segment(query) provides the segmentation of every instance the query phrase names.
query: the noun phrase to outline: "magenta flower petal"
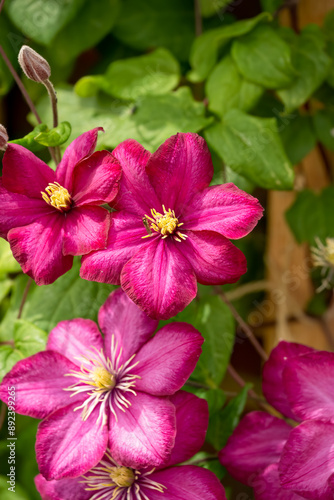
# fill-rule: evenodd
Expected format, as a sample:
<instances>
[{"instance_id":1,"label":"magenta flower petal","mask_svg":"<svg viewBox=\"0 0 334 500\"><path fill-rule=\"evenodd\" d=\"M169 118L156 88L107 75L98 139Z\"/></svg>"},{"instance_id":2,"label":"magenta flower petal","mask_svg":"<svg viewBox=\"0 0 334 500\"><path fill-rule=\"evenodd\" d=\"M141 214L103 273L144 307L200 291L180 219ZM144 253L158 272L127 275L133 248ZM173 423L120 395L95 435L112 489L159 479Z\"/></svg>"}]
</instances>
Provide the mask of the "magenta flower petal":
<instances>
[{"instance_id":1,"label":"magenta flower petal","mask_svg":"<svg viewBox=\"0 0 334 500\"><path fill-rule=\"evenodd\" d=\"M312 419L327 420L334 423L334 395L333 391L334 381L334 353L320 351L315 352L291 359L286 363L286 367L283 372L283 377L284 387L288 397L293 412L302 420Z\"/></svg>"},{"instance_id":2,"label":"magenta flower petal","mask_svg":"<svg viewBox=\"0 0 334 500\"><path fill-rule=\"evenodd\" d=\"M67 213L63 230L63 255L84 255L94 250L98 250L106 247L109 228L110 226L110 215L108 211L102 207L92 206L84 206L82 207L73 209Z\"/></svg>"},{"instance_id":3,"label":"magenta flower petal","mask_svg":"<svg viewBox=\"0 0 334 500\"><path fill-rule=\"evenodd\" d=\"M153 186L161 204L164 204L167 210L170 208L175 210L177 217L183 212L196 193L207 187L211 181L213 174L213 167L210 153L204 139L197 134L187 133L178 133L165 141L151 157L147 164L146 169L150 181Z\"/></svg>"},{"instance_id":4,"label":"magenta flower petal","mask_svg":"<svg viewBox=\"0 0 334 500\"><path fill-rule=\"evenodd\" d=\"M158 466L167 461L173 447L176 433L175 412L175 406L170 402L168 398L159 398L138 391L136 396L131 394L126 396L130 404L125 413L117 411L119 419L111 418L109 422L110 431L109 436L109 444L112 457L122 465L136 468L140 468Z\"/></svg>"},{"instance_id":5,"label":"magenta flower petal","mask_svg":"<svg viewBox=\"0 0 334 500\"><path fill-rule=\"evenodd\" d=\"M231 475L244 484L248 484L249 479L258 475L269 465L278 461L289 434L292 428L283 420L263 412L256 411L246 415L241 421L226 445L219 454L219 458L221 462L227 469Z\"/></svg>"},{"instance_id":6,"label":"magenta flower petal","mask_svg":"<svg viewBox=\"0 0 334 500\"><path fill-rule=\"evenodd\" d=\"M135 214L139 214L140 218L153 207L159 206L159 202L152 186L150 183L145 170L146 165L152 154L145 149L136 141L132 139L128 139L117 146L112 153L118 160L122 168L122 178L118 195L116 201L115 207L119 210L123 210Z\"/></svg>"},{"instance_id":7,"label":"magenta flower petal","mask_svg":"<svg viewBox=\"0 0 334 500\"><path fill-rule=\"evenodd\" d=\"M146 239L142 239L147 233L142 222L138 222L138 218L125 212L111 214L111 225L108 237L107 246L106 250L97 251L83 257L81 266L80 275L83 279L100 282L115 284L120 284L120 276L122 269L132 256L136 254L143 246L146 246L150 243Z\"/></svg>"},{"instance_id":8,"label":"magenta flower petal","mask_svg":"<svg viewBox=\"0 0 334 500\"><path fill-rule=\"evenodd\" d=\"M60 354L55 352L44 351L36 354L30 357L17 362L10 372L5 376L0 386L0 397L7 405L9 396L8 387L15 387L15 412L37 418L43 418L59 408L69 404L69 395L64 389L77 381L72 377L66 376L71 370L77 368L70 361Z\"/></svg>"},{"instance_id":9,"label":"magenta flower petal","mask_svg":"<svg viewBox=\"0 0 334 500\"><path fill-rule=\"evenodd\" d=\"M304 498L294 492L283 489L280 483L279 475L278 470L278 464L276 463L268 466L261 475L254 478L249 485L254 488L255 498L257 500L300 500Z\"/></svg>"},{"instance_id":10,"label":"magenta flower petal","mask_svg":"<svg viewBox=\"0 0 334 500\"><path fill-rule=\"evenodd\" d=\"M75 206L90 205L100 205L111 202L115 197L118 191L118 182L121 176L121 168L117 160L107 151L97 151L90 156L79 163L74 170L73 175L72 195Z\"/></svg>"},{"instance_id":11,"label":"magenta flower petal","mask_svg":"<svg viewBox=\"0 0 334 500\"><path fill-rule=\"evenodd\" d=\"M191 466L180 466L154 472L149 478L167 487L162 494L145 488L145 492L151 500L226 500L224 489L214 473L201 467Z\"/></svg>"},{"instance_id":12,"label":"magenta flower petal","mask_svg":"<svg viewBox=\"0 0 334 500\"><path fill-rule=\"evenodd\" d=\"M161 319L168 319L184 309L193 299L196 295L197 291L196 277L190 264L181 253L177 246L179 243L169 240L150 240L150 244L142 248L123 268L121 275L121 281L122 287L129 297L152 318Z\"/></svg>"},{"instance_id":13,"label":"magenta flower petal","mask_svg":"<svg viewBox=\"0 0 334 500\"><path fill-rule=\"evenodd\" d=\"M103 130L103 128L99 127L82 134L69 144L64 153L63 157L56 170L57 181L71 192L72 191L73 175L73 171L76 165L82 160L93 153L95 149L97 140L98 132Z\"/></svg>"},{"instance_id":14,"label":"magenta flower petal","mask_svg":"<svg viewBox=\"0 0 334 500\"><path fill-rule=\"evenodd\" d=\"M7 234L12 228L24 226L39 220L41 216L52 213L55 211L47 205L43 199L29 198L26 196L11 192L3 188L1 178L0 180L0 194L1 200L0 223L0 237L7 239Z\"/></svg>"},{"instance_id":15,"label":"magenta flower petal","mask_svg":"<svg viewBox=\"0 0 334 500\"><path fill-rule=\"evenodd\" d=\"M201 346L204 340L200 333L191 325L184 323L172 323L159 330L153 338L143 346L137 354L135 360L138 363L133 373L140 376L136 384L136 389L158 396L172 395L183 386L195 368L197 362L202 351Z\"/></svg>"},{"instance_id":16,"label":"magenta flower petal","mask_svg":"<svg viewBox=\"0 0 334 500\"><path fill-rule=\"evenodd\" d=\"M60 276L68 271L72 266L73 260L73 256L64 256L62 252L63 240L63 214L52 213L54 214L42 217L36 222L20 228L11 229L8 234L8 239L14 256L21 266L23 271L34 279L38 285L44 285L52 283Z\"/></svg>"},{"instance_id":17,"label":"magenta flower petal","mask_svg":"<svg viewBox=\"0 0 334 500\"><path fill-rule=\"evenodd\" d=\"M106 301L100 309L98 319L101 329L105 337L104 342L106 355L110 360L112 356L111 350L112 342L112 336L115 336L115 341L122 350L122 362L125 362L143 346L152 336L158 325L158 321L151 319L133 303L120 288L110 294Z\"/></svg>"},{"instance_id":18,"label":"magenta flower petal","mask_svg":"<svg viewBox=\"0 0 334 500\"><path fill-rule=\"evenodd\" d=\"M169 398L175 406L176 410L176 434L175 443L170 457L167 463L163 465L164 468L181 463L188 460L200 450L204 443L209 420L209 416L208 405L206 401L191 394L184 391L179 391Z\"/></svg>"},{"instance_id":19,"label":"magenta flower petal","mask_svg":"<svg viewBox=\"0 0 334 500\"><path fill-rule=\"evenodd\" d=\"M333 500L333 492L328 482L330 477L334 472L334 425L327 422L305 421L291 431L290 435L282 454L279 467L281 484L285 489L292 490L306 498L314 500Z\"/></svg>"},{"instance_id":20,"label":"magenta flower petal","mask_svg":"<svg viewBox=\"0 0 334 500\"><path fill-rule=\"evenodd\" d=\"M14 144L8 144L6 151L3 158L3 168L2 177L3 187L12 192L34 198L41 199L41 194L49 184L55 181L55 174L53 170L31 152L22 146Z\"/></svg>"},{"instance_id":21,"label":"magenta flower petal","mask_svg":"<svg viewBox=\"0 0 334 500\"><path fill-rule=\"evenodd\" d=\"M292 411L283 384L283 372L287 361L295 357L303 355L314 351L313 349L301 344L281 341L272 351L268 360L264 365L263 370L263 393L268 402L284 415L289 418L296 420L296 416Z\"/></svg>"},{"instance_id":22,"label":"magenta flower petal","mask_svg":"<svg viewBox=\"0 0 334 500\"><path fill-rule=\"evenodd\" d=\"M189 231L187 240L182 242L179 248L182 253L191 265L195 273L198 282L205 285L216 284L235 283L247 270L247 263L244 254L228 240L223 236L217 233L210 231L201 231L195 232Z\"/></svg>"},{"instance_id":23,"label":"magenta flower petal","mask_svg":"<svg viewBox=\"0 0 334 500\"><path fill-rule=\"evenodd\" d=\"M86 472L96 464L102 458L107 447L108 439L108 425L99 426L95 424L100 408L96 407L89 418L83 421L79 412L74 411L78 403L73 403L72 405L61 408L50 415L39 424L36 441L36 456L40 471L47 480L56 479L60 479L64 477L76 477Z\"/></svg>"},{"instance_id":24,"label":"magenta flower petal","mask_svg":"<svg viewBox=\"0 0 334 500\"><path fill-rule=\"evenodd\" d=\"M89 500L92 496L92 492L85 489L86 485L82 483L82 479L80 477L75 479L69 479L65 478L61 480L54 480L48 481L40 474L35 477L35 486L40 495L42 500Z\"/></svg>"},{"instance_id":25,"label":"magenta flower petal","mask_svg":"<svg viewBox=\"0 0 334 500\"><path fill-rule=\"evenodd\" d=\"M86 364L82 356L87 354L87 350L97 349L99 352L103 347L103 341L99 330L95 322L88 319L83 319L79 318L77 319L69 320L60 322L50 333L48 338L47 347L48 350L56 351L64 356L77 366L81 366L82 364ZM70 385L68 379L66 387ZM70 400L67 399L66 406Z\"/></svg>"},{"instance_id":26,"label":"magenta flower petal","mask_svg":"<svg viewBox=\"0 0 334 500\"><path fill-rule=\"evenodd\" d=\"M239 189L233 184L227 184L209 187L202 192L196 194L190 202L182 219L187 229L194 231L199 231L208 230L217 232L228 238L235 239L246 236L255 226L263 213L263 209L257 199L243 191Z\"/></svg>"}]
</instances>

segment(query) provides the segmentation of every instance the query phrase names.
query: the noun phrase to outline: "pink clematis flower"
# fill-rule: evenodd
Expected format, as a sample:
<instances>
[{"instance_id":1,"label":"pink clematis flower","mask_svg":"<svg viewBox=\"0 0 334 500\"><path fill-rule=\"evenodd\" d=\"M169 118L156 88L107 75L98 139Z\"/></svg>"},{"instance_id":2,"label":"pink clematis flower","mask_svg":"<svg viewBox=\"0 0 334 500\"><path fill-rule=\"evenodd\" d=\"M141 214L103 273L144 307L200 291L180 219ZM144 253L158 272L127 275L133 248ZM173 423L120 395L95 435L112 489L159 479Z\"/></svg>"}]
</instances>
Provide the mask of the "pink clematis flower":
<instances>
[{"instance_id":1,"label":"pink clematis flower","mask_svg":"<svg viewBox=\"0 0 334 500\"><path fill-rule=\"evenodd\" d=\"M167 140L153 155L134 140L123 141L113 152L123 168L123 175L115 207L118 211L112 215L112 224L109 235L107 249L91 253L82 259L81 276L88 280L117 284L121 284L123 289L135 303L151 317L157 319L168 319L184 309L195 298L197 291L197 282L207 285L234 283L246 272L246 260L241 251L231 244L228 238L236 239L244 236L252 230L262 215L262 208L257 200L232 184L209 187L213 174L213 167L210 153L204 140L196 134L180 133Z\"/></svg>"},{"instance_id":2,"label":"pink clematis flower","mask_svg":"<svg viewBox=\"0 0 334 500\"><path fill-rule=\"evenodd\" d=\"M0 236L8 240L14 256L24 271L35 280L38 285L50 284L72 267L73 255L82 255L98 249L105 249L110 222L110 213L99 205L111 202L117 194L121 170L118 161L108 151L98 151L94 153L98 132L102 128L97 128L83 134L71 143L66 150L62 159L55 172L31 152L23 147L15 144L8 144L3 160L3 174L0 183L1 206L0 211Z\"/></svg>"},{"instance_id":3,"label":"pink clematis flower","mask_svg":"<svg viewBox=\"0 0 334 500\"><path fill-rule=\"evenodd\" d=\"M85 473L101 460L108 446L114 459L121 465L134 468L160 465L168 460L175 441L175 404L168 398L182 387L194 369L200 354L203 339L199 332L186 323L175 323L165 326L152 337L158 322L147 317L120 289L111 294L99 311L99 323L104 334L103 340L96 324L90 320L76 319L59 323L50 333L46 350L18 362L4 379L0 387L0 398L7 403L9 386L16 386L16 412L45 420L40 423L37 434L36 453L40 471L47 480L66 477L75 477Z\"/></svg>"},{"instance_id":4,"label":"pink clematis flower","mask_svg":"<svg viewBox=\"0 0 334 500\"><path fill-rule=\"evenodd\" d=\"M83 476L75 479L64 479L57 481L47 481L40 475L35 478L36 486L43 500L103 500L111 498L115 500L211 500L226 500L224 489L214 474L204 468L188 465L175 467L175 464L188 460L199 450L204 442L206 430L208 423L208 412L206 402L193 395L180 391L170 398L176 409L177 432L174 446L169 462L159 469L150 467L145 469L136 469L120 466L108 451L100 462Z\"/></svg>"},{"instance_id":5,"label":"pink clematis flower","mask_svg":"<svg viewBox=\"0 0 334 500\"><path fill-rule=\"evenodd\" d=\"M244 417L229 440L226 446L220 453L221 463L227 468L231 475L243 483L254 488L255 500L297 500L301 498L319 499L317 496L304 496L303 492L297 488L286 487L279 472L282 466L282 459L285 455L290 441L294 434L301 426L294 428L284 420L263 412L253 412ZM285 342L280 342L272 352L263 369L263 392L269 403L286 417L298 422L303 418L301 413L296 409L296 392L298 388L296 381L290 372L291 363L298 363L314 353L313 349L303 345ZM297 445L294 449L297 456L301 450ZM313 468L310 455L309 458L309 467ZM315 405L319 404L315 398ZM311 397L317 398L316 394Z\"/></svg>"}]
</instances>

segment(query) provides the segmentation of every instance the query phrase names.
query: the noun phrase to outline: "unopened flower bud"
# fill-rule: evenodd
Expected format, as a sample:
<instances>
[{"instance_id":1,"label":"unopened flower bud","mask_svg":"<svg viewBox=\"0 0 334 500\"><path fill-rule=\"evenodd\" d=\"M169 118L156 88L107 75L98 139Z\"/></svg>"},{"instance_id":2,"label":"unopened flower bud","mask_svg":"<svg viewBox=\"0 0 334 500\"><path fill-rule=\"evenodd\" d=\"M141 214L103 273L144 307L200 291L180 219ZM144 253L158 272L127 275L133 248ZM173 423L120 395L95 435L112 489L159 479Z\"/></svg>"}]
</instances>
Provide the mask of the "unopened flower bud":
<instances>
[{"instance_id":1,"label":"unopened flower bud","mask_svg":"<svg viewBox=\"0 0 334 500\"><path fill-rule=\"evenodd\" d=\"M48 62L39 54L34 50L28 46L23 45L20 50L18 57L19 63L25 74L28 78L36 82L42 83L49 79L51 72L50 66Z\"/></svg>"},{"instance_id":2,"label":"unopened flower bud","mask_svg":"<svg viewBox=\"0 0 334 500\"><path fill-rule=\"evenodd\" d=\"M7 131L5 127L1 124L0 125L0 151L5 151L6 147L7 147L8 137Z\"/></svg>"}]
</instances>

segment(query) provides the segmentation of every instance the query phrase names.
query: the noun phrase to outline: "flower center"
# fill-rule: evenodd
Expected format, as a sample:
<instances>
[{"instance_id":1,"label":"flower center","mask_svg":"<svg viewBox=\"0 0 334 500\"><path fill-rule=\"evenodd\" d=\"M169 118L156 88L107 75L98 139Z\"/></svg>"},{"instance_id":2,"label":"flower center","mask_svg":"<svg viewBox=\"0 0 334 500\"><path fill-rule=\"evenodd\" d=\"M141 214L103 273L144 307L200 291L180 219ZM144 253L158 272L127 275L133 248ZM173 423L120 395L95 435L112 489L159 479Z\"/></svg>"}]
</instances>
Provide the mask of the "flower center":
<instances>
[{"instance_id":1,"label":"flower center","mask_svg":"<svg viewBox=\"0 0 334 500\"><path fill-rule=\"evenodd\" d=\"M135 481L135 475L133 470L129 468L121 466L119 467L112 467L110 471L110 477L112 480L117 486L126 488L132 486L132 485Z\"/></svg>"},{"instance_id":2,"label":"flower center","mask_svg":"<svg viewBox=\"0 0 334 500\"><path fill-rule=\"evenodd\" d=\"M63 187L57 182L53 183L49 183L45 189L46 193L45 192L41 192L44 201L55 208L63 212L67 211L71 208L72 201L71 197L67 189Z\"/></svg>"},{"instance_id":3,"label":"flower center","mask_svg":"<svg viewBox=\"0 0 334 500\"><path fill-rule=\"evenodd\" d=\"M86 398L81 405L75 408L75 410L82 409L82 420L86 420L97 406L99 408L97 423L105 424L107 420L107 412L111 412L117 421L117 410L124 412L131 404L127 398L129 392L136 396L135 388L136 380L141 377L130 373L139 362L133 362L135 354L129 358L126 362L122 362L122 350L115 341L114 335L112 336L111 343L111 359L105 357L103 350L99 351L94 348L77 359L82 363L79 370L73 370L64 376L70 376L79 379L77 382L63 390L72 392L71 396L86 393Z\"/></svg>"},{"instance_id":4,"label":"flower center","mask_svg":"<svg viewBox=\"0 0 334 500\"><path fill-rule=\"evenodd\" d=\"M166 210L164 205L162 205L163 210L163 214L158 212L154 209L151 209L151 216L145 215L143 222L149 234L142 238L146 238L152 236L151 229L161 234L163 239L167 238L170 235L172 235L174 240L181 242L182 238L184 240L188 237L177 229L184 224L179 222L175 214L175 211L170 209Z\"/></svg>"},{"instance_id":5,"label":"flower center","mask_svg":"<svg viewBox=\"0 0 334 500\"><path fill-rule=\"evenodd\" d=\"M116 379L114 375L109 372L103 367L96 367L93 372L92 371L91 377L96 387L100 388L101 389L112 389L115 387L116 383Z\"/></svg>"},{"instance_id":6,"label":"flower center","mask_svg":"<svg viewBox=\"0 0 334 500\"><path fill-rule=\"evenodd\" d=\"M135 470L120 465L110 456L110 450L107 450L102 460L93 468L82 477L82 481L85 485L86 491L90 491L94 494L90 498L97 500L151 500L152 498L150 491L155 492L164 493L167 488L166 486L151 479L151 475L155 473L155 468L143 471Z\"/></svg>"}]
</instances>

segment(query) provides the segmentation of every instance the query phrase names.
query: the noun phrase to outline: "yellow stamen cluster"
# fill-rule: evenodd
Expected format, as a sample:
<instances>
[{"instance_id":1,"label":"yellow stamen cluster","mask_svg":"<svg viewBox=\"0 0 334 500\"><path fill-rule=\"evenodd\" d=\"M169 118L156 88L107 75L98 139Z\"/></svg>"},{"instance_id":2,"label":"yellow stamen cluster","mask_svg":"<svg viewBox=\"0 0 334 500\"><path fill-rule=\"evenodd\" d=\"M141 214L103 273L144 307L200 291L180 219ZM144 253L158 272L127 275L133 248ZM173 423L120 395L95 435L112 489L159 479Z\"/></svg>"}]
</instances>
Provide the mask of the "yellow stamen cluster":
<instances>
[{"instance_id":1,"label":"yellow stamen cluster","mask_svg":"<svg viewBox=\"0 0 334 500\"><path fill-rule=\"evenodd\" d=\"M67 211L71 206L72 200L70 195L67 189L61 186L58 182L50 183L45 189L46 193L41 191L42 198L50 205L61 211Z\"/></svg>"},{"instance_id":2,"label":"yellow stamen cluster","mask_svg":"<svg viewBox=\"0 0 334 500\"><path fill-rule=\"evenodd\" d=\"M166 238L170 235L173 235L173 239L180 242L188 237L177 229L184 224L179 222L174 211L170 209L166 210L164 205L162 205L163 210L163 214L159 213L155 209L151 209L151 213L152 217L147 215L143 218L143 222L149 234L142 238L146 238L152 236L151 229L162 234L162 239Z\"/></svg>"},{"instance_id":3,"label":"yellow stamen cluster","mask_svg":"<svg viewBox=\"0 0 334 500\"><path fill-rule=\"evenodd\" d=\"M110 477L112 480L117 486L127 488L131 486L134 482L136 478L134 471L132 469L122 466L117 466L115 467L111 467L110 470Z\"/></svg>"},{"instance_id":4,"label":"yellow stamen cluster","mask_svg":"<svg viewBox=\"0 0 334 500\"><path fill-rule=\"evenodd\" d=\"M116 384L116 380L113 374L112 374L102 367L96 367L92 373L91 376L93 383L97 388L102 389L112 389L114 388Z\"/></svg>"}]
</instances>

